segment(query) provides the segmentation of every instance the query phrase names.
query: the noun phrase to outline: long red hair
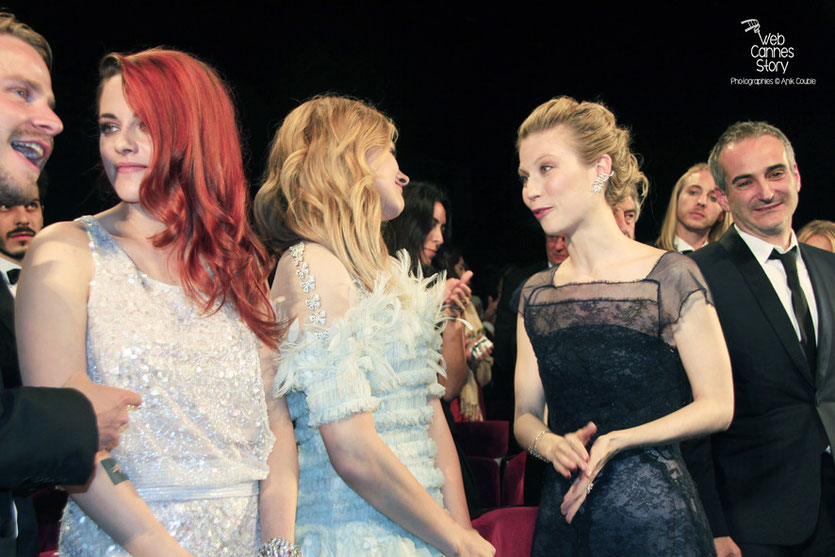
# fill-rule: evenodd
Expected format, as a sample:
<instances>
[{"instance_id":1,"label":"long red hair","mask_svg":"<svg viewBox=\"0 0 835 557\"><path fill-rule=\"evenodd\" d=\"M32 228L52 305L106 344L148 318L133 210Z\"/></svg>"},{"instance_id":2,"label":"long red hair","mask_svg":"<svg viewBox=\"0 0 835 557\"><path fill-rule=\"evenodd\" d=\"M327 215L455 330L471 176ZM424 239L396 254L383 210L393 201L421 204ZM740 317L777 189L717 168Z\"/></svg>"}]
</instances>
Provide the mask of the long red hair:
<instances>
[{"instance_id":1,"label":"long red hair","mask_svg":"<svg viewBox=\"0 0 835 557\"><path fill-rule=\"evenodd\" d=\"M153 142L153 157L140 187L140 201L143 208L166 226L151 239L157 248L172 248L184 289L191 298L201 303L207 313L227 302L233 302L241 318L266 345L276 349L279 332L267 290L269 256L249 225L250 199L248 185L243 169L241 149L235 110L227 87L211 67L187 54L174 50L152 49L129 55L113 53L103 57L100 67L102 83L114 75L121 75L125 97L129 105L144 123Z\"/></svg>"}]
</instances>

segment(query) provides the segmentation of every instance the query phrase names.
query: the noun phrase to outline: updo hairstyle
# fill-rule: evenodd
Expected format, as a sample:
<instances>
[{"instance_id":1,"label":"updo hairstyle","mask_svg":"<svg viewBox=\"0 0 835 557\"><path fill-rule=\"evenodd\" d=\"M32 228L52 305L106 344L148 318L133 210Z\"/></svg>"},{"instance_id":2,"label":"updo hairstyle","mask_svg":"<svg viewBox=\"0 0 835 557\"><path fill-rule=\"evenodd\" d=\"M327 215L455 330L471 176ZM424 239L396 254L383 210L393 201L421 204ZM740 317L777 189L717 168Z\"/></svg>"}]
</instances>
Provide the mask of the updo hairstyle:
<instances>
[{"instance_id":1,"label":"updo hairstyle","mask_svg":"<svg viewBox=\"0 0 835 557\"><path fill-rule=\"evenodd\" d=\"M549 100L538 107L525 119L518 130L516 146L518 150L523 140L532 134L546 131L562 125L571 130L574 141L574 147L580 159L587 165L591 165L603 155L608 154L612 160L612 170L614 174L607 182L605 193L607 203L613 207L629 195L631 188L638 192L639 199L645 199L648 192L649 184L647 177L640 171L637 157L630 151L630 134L628 130L617 127L615 117L611 111L601 104L587 101L579 102L567 95Z\"/></svg>"}]
</instances>

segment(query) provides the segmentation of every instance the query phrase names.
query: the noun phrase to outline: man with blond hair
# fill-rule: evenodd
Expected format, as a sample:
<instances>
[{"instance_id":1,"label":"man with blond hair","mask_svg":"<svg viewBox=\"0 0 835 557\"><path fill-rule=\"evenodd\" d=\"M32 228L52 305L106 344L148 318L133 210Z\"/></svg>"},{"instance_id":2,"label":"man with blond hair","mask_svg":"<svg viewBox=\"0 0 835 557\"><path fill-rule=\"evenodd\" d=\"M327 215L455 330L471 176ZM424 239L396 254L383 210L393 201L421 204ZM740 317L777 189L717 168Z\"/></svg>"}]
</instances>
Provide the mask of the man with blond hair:
<instances>
[{"instance_id":1,"label":"man with blond hair","mask_svg":"<svg viewBox=\"0 0 835 557\"><path fill-rule=\"evenodd\" d=\"M95 452L116 442L121 428L128 423L127 407L141 403L139 396L126 390L92 384L87 378L85 370L80 370L70 378L64 388L43 388L21 387L20 373L15 369L2 369L0 375L0 555L37 556L37 527L31 501L26 495L34 488L54 484L84 485L92 472ZM52 53L46 40L11 14L0 11L0 205L7 207L31 204L38 196L37 180L53 146L53 139L62 129L62 124L54 112L50 73ZM13 299L6 282L0 280L0 362L16 361L13 321Z\"/></svg>"}]
</instances>

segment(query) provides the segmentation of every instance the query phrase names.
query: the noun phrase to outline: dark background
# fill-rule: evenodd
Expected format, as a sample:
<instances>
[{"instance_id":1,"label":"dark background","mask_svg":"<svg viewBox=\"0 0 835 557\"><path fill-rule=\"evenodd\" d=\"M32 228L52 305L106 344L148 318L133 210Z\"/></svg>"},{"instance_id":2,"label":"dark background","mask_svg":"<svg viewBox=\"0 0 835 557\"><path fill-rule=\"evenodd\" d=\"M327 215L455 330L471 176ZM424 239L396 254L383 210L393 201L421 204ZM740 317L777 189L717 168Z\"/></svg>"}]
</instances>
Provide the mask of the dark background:
<instances>
[{"instance_id":1,"label":"dark background","mask_svg":"<svg viewBox=\"0 0 835 557\"><path fill-rule=\"evenodd\" d=\"M521 201L514 142L516 128L535 106L556 95L567 94L579 99L604 101L633 133L633 150L639 154L653 188L638 225L638 239L649 243L655 240L674 181L693 163L705 160L714 142L731 122L748 119L767 120L782 129L793 142L804 186L794 228L814 218L834 219L831 150L835 142L835 116L832 109L835 2L783 2L774 10L760 3L704 2L691 6L663 3L568 6L556 1L544 6L488 8L486 4L386 4L329 5L318 2L302 7L281 2L183 5L175 2L112 2L106 5L30 4L8 7L51 41L56 57L52 80L65 130L58 138L48 170L47 221L52 222L102 210L111 204L96 188L99 176L93 101L99 57L110 51L131 51L162 45L187 50L215 66L233 87L239 111L248 173L256 190L272 135L286 113L300 102L317 93L336 92L368 99L393 118L399 127L398 157L402 170L413 179L438 181L450 191L453 202L450 232L476 270L488 263L526 263L544 256L539 227ZM730 85L731 77L774 77L779 74L758 73L749 49L760 40L740 22L752 18L759 19L762 34L779 32L794 51L785 77L815 79L815 85Z\"/></svg>"}]
</instances>

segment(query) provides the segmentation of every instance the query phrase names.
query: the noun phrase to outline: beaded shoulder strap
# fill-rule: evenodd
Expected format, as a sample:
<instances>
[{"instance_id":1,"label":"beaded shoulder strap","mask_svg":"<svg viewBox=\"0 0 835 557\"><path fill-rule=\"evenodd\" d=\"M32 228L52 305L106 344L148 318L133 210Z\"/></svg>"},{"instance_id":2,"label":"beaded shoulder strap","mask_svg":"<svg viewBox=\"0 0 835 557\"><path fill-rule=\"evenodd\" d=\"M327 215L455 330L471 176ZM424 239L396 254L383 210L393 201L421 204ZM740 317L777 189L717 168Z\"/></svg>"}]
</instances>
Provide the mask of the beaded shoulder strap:
<instances>
[{"instance_id":1,"label":"beaded shoulder strap","mask_svg":"<svg viewBox=\"0 0 835 557\"><path fill-rule=\"evenodd\" d=\"M301 242L294 245L289 248L296 270L296 274L299 279L299 284L302 291L310 295L305 298L305 303L309 311L308 319L311 324L316 325L324 325L326 321L326 311L321 308L321 302L318 294L313 293L316 287L315 277L311 274L307 263L304 259L305 244ZM318 338L327 338L328 334L327 331L317 331L314 335Z\"/></svg>"}]
</instances>

